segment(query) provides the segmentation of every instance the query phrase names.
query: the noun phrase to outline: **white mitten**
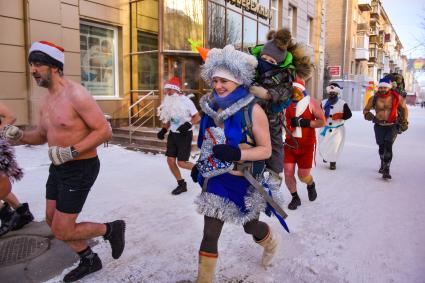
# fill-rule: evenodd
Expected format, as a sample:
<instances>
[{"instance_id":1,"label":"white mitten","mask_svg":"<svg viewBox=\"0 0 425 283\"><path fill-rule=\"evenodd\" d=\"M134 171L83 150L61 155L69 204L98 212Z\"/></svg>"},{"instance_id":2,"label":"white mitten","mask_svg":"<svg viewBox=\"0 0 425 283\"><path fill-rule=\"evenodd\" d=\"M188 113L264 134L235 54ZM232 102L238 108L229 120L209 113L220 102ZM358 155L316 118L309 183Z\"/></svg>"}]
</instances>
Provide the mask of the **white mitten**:
<instances>
[{"instance_id":1,"label":"white mitten","mask_svg":"<svg viewBox=\"0 0 425 283\"><path fill-rule=\"evenodd\" d=\"M15 141L19 141L23 136L23 131L17 127L13 125L7 124L3 129L1 135L4 139L7 139Z\"/></svg>"},{"instance_id":2,"label":"white mitten","mask_svg":"<svg viewBox=\"0 0 425 283\"><path fill-rule=\"evenodd\" d=\"M48 151L49 157L53 164L56 165L60 165L69 161L73 160L72 152L71 147L65 147L67 148L56 146L51 146Z\"/></svg>"},{"instance_id":3,"label":"white mitten","mask_svg":"<svg viewBox=\"0 0 425 283\"><path fill-rule=\"evenodd\" d=\"M267 89L264 88L260 86L251 86L249 90L250 92L250 93L254 94L257 98L265 99L266 100L270 99L270 97L268 93Z\"/></svg>"}]
</instances>

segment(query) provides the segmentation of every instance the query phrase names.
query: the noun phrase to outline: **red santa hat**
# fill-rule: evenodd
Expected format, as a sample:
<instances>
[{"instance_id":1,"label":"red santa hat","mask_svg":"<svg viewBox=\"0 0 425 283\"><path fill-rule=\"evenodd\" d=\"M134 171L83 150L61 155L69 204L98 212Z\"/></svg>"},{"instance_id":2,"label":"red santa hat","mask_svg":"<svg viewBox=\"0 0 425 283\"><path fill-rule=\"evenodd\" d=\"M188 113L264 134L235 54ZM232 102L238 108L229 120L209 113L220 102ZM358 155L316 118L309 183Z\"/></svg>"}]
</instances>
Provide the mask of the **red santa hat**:
<instances>
[{"instance_id":1,"label":"red santa hat","mask_svg":"<svg viewBox=\"0 0 425 283\"><path fill-rule=\"evenodd\" d=\"M57 67L63 70L64 60L64 48L50 42L46 41L38 41L33 43L29 51L28 59L29 63L34 62L40 62Z\"/></svg>"},{"instance_id":2,"label":"red santa hat","mask_svg":"<svg viewBox=\"0 0 425 283\"><path fill-rule=\"evenodd\" d=\"M173 89L180 93L182 92L181 89L181 82L180 78L176 77L173 77L169 79L164 86L164 89Z\"/></svg>"},{"instance_id":3,"label":"red santa hat","mask_svg":"<svg viewBox=\"0 0 425 283\"><path fill-rule=\"evenodd\" d=\"M295 80L293 81L292 86L301 90L302 92L305 91L305 84L304 80L303 80L297 76Z\"/></svg>"}]
</instances>

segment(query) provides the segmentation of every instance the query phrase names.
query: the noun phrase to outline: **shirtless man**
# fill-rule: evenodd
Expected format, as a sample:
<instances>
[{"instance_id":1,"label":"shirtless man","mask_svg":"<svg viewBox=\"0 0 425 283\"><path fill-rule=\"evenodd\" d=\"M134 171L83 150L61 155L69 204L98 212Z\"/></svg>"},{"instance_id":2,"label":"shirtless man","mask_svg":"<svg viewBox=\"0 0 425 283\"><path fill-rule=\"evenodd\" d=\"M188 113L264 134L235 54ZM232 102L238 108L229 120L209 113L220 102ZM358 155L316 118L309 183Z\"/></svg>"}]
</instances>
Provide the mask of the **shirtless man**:
<instances>
[{"instance_id":1,"label":"shirtless man","mask_svg":"<svg viewBox=\"0 0 425 283\"><path fill-rule=\"evenodd\" d=\"M399 129L403 132L407 130L408 126L408 110L404 99L400 99L400 95L396 91L392 90L392 83L387 77L380 80L378 87L378 91L375 96L371 97L368 102L363 111L365 119L371 121L375 124L374 127L376 142L379 147L379 153L381 161L381 165L379 171L384 179L391 179L390 170L390 164L393 156L392 147L397 135ZM403 118L401 124L397 126L397 109L402 108ZM373 107L375 110L375 115L370 112Z\"/></svg>"},{"instance_id":2,"label":"shirtless man","mask_svg":"<svg viewBox=\"0 0 425 283\"><path fill-rule=\"evenodd\" d=\"M56 45L43 41L33 43L29 51L28 61L30 65L31 73L38 85L48 89L48 94L40 109L38 126L34 129L23 131L13 125L6 125L4 132L4 136L12 140L34 145L48 143L49 147L48 154L52 163L49 169L49 175L46 185L46 220L56 238L66 242L80 257L80 262L78 266L64 277L63 282L72 282L78 280L91 273L102 269L102 264L97 254L87 245L86 240L100 236L109 241L112 249L112 256L115 260L120 257L123 251L125 243L124 235L125 231L125 223L122 219L103 224L87 222L76 223L76 219L81 211L89 192L97 177L100 166L97 154L96 147L111 137L111 129L99 107L86 89L79 84L71 81L63 77L64 49Z\"/></svg>"}]
</instances>

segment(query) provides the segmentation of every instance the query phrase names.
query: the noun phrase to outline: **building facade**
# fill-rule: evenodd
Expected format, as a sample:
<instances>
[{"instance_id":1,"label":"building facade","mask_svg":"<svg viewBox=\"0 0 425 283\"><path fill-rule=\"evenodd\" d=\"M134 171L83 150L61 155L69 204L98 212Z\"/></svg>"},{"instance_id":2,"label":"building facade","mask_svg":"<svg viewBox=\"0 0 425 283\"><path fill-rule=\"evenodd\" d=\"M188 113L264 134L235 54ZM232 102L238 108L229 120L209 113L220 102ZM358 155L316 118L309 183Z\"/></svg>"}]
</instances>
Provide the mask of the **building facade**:
<instances>
[{"instance_id":1,"label":"building facade","mask_svg":"<svg viewBox=\"0 0 425 283\"><path fill-rule=\"evenodd\" d=\"M353 110L361 110L365 102L366 91L371 84L375 84L385 75L391 72L396 72L407 75L403 72L401 54L402 45L382 5L381 1L377 0L327 0L327 13L332 16L327 18L326 29L326 68L329 73L331 80L338 82L344 87L343 97Z\"/></svg>"},{"instance_id":2,"label":"building facade","mask_svg":"<svg viewBox=\"0 0 425 283\"><path fill-rule=\"evenodd\" d=\"M182 79L184 92L194 94L196 100L210 89L199 76L202 60L197 51L192 49L190 42L209 48L220 47L230 44L243 51L254 45L265 42L268 30L288 26L293 32L294 38L307 46L316 66L315 75L306 83L311 94L321 93L324 59L324 35L323 6L320 1L309 0L287 1L279 0L239 1L223 0L32 0L20 1L0 1L0 21L2 28L0 35L0 80L3 90L0 94L0 100L11 108L17 115L19 125L33 125L37 123L39 105L48 91L37 86L30 75L26 58L30 43L39 40L47 40L63 46L65 50L64 76L85 85L105 113L111 115L116 127L128 121L129 106L138 103L130 113L151 119L148 124L153 125L155 111L162 98L162 86L169 77L178 76Z\"/></svg>"}]
</instances>

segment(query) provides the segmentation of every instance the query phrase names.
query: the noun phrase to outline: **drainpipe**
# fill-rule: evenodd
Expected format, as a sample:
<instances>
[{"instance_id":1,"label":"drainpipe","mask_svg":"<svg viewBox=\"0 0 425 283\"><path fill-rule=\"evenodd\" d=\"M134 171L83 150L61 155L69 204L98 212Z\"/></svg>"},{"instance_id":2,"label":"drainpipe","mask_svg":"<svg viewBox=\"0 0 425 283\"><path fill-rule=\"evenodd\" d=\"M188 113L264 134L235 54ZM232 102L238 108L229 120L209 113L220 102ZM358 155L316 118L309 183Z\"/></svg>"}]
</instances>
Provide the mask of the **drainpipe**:
<instances>
[{"instance_id":1,"label":"drainpipe","mask_svg":"<svg viewBox=\"0 0 425 283\"><path fill-rule=\"evenodd\" d=\"M348 94L349 94L349 90L346 86L344 75L345 73L345 67L347 42L347 38L348 20L348 2L351 0L346 0L344 1L345 5L345 15L344 22L345 20L344 29L344 42L342 66L342 73L343 91L343 98L344 96L344 92L347 93L346 90L348 90ZM349 100L349 103L351 103L351 97Z\"/></svg>"},{"instance_id":2,"label":"drainpipe","mask_svg":"<svg viewBox=\"0 0 425 283\"><path fill-rule=\"evenodd\" d=\"M344 22L345 20L344 29L344 43L343 54L342 67L342 71L343 79L344 81L345 63L346 57L347 37L348 16L348 4L349 0L345 0L345 15Z\"/></svg>"},{"instance_id":3,"label":"drainpipe","mask_svg":"<svg viewBox=\"0 0 425 283\"><path fill-rule=\"evenodd\" d=\"M132 53L133 49L133 34L132 11L133 13L132 8L133 2L130 2L129 5L130 5L129 10L130 31L130 43L129 41L130 47L130 54ZM133 94L132 89L133 91L133 55L130 55L130 98L130 105L133 105Z\"/></svg>"},{"instance_id":4,"label":"drainpipe","mask_svg":"<svg viewBox=\"0 0 425 283\"><path fill-rule=\"evenodd\" d=\"M28 6L29 4L27 0L22 0L23 6L23 10L24 32L24 50L26 58L28 58L28 52L30 44L31 44L30 39L29 12L29 8ZM31 77L29 65L25 59L25 63L26 67L25 69L26 81L26 88L28 92L27 95L27 113L28 123L29 125L33 124L32 117L32 111L33 107L32 104L32 100L31 98L32 96Z\"/></svg>"}]
</instances>

